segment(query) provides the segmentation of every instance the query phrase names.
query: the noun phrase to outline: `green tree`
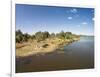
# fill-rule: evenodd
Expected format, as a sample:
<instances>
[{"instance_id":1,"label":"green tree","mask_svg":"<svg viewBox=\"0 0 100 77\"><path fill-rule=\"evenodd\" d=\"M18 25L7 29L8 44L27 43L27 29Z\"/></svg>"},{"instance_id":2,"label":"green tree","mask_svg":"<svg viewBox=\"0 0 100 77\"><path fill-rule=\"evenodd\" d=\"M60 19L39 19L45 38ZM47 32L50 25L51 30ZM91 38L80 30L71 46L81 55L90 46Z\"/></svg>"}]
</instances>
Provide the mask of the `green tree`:
<instances>
[{"instance_id":1,"label":"green tree","mask_svg":"<svg viewBox=\"0 0 100 77\"><path fill-rule=\"evenodd\" d=\"M51 33L50 37L53 38L56 36L55 33Z\"/></svg>"},{"instance_id":2,"label":"green tree","mask_svg":"<svg viewBox=\"0 0 100 77\"><path fill-rule=\"evenodd\" d=\"M35 37L38 41L42 41L43 39L43 33L40 31L35 33Z\"/></svg>"},{"instance_id":3,"label":"green tree","mask_svg":"<svg viewBox=\"0 0 100 77\"><path fill-rule=\"evenodd\" d=\"M61 31L61 32L57 34L57 37L61 39L65 39L65 35L64 31Z\"/></svg>"},{"instance_id":4,"label":"green tree","mask_svg":"<svg viewBox=\"0 0 100 77\"><path fill-rule=\"evenodd\" d=\"M65 38L68 39L72 39L73 35L71 32L66 32L65 34Z\"/></svg>"},{"instance_id":5,"label":"green tree","mask_svg":"<svg viewBox=\"0 0 100 77\"><path fill-rule=\"evenodd\" d=\"M23 34L23 41L27 42L31 37L28 33L24 33L26 34Z\"/></svg>"},{"instance_id":6,"label":"green tree","mask_svg":"<svg viewBox=\"0 0 100 77\"><path fill-rule=\"evenodd\" d=\"M23 37L23 33L19 30L17 30L16 33L16 42L20 43L21 41L22 43Z\"/></svg>"},{"instance_id":7,"label":"green tree","mask_svg":"<svg viewBox=\"0 0 100 77\"><path fill-rule=\"evenodd\" d=\"M49 37L50 37L50 36L49 32L45 31L44 33L43 31L43 39L45 39Z\"/></svg>"},{"instance_id":8,"label":"green tree","mask_svg":"<svg viewBox=\"0 0 100 77\"><path fill-rule=\"evenodd\" d=\"M35 35L31 35L31 39L35 39Z\"/></svg>"}]
</instances>

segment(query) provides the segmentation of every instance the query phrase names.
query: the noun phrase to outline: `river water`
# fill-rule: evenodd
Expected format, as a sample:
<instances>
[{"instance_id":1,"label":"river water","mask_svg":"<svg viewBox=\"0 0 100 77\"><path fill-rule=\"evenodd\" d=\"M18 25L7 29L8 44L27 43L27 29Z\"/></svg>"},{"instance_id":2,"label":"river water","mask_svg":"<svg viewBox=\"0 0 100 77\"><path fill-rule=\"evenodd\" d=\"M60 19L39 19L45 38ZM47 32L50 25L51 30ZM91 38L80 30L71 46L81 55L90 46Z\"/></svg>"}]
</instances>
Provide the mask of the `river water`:
<instances>
[{"instance_id":1,"label":"river water","mask_svg":"<svg viewBox=\"0 0 100 77\"><path fill-rule=\"evenodd\" d=\"M16 70L17 74L19 72L31 72L44 71L48 71L63 70L81 69L87 69L94 68L94 37L80 37L82 38L78 41L72 43L63 47L65 48L62 51L58 50L54 51L56 52L51 53L34 56L30 56L25 58L16 59Z\"/></svg>"}]
</instances>

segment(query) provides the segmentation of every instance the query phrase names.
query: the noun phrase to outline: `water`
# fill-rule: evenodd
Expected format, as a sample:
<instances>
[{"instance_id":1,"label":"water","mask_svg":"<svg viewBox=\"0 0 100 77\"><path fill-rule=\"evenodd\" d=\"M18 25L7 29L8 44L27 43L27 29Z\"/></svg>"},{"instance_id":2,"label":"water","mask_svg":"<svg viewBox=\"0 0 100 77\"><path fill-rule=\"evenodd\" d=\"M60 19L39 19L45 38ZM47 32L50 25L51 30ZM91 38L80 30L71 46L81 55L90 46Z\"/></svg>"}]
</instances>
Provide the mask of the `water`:
<instances>
[{"instance_id":1,"label":"water","mask_svg":"<svg viewBox=\"0 0 100 77\"><path fill-rule=\"evenodd\" d=\"M63 51L57 50L56 51L52 53L44 54L37 56L31 56L24 58L16 59L16 72L30 72L45 71L63 70L74 69L83 69L94 68L94 37L80 37L82 38L78 41L72 43L68 45L64 46L64 50Z\"/></svg>"}]
</instances>

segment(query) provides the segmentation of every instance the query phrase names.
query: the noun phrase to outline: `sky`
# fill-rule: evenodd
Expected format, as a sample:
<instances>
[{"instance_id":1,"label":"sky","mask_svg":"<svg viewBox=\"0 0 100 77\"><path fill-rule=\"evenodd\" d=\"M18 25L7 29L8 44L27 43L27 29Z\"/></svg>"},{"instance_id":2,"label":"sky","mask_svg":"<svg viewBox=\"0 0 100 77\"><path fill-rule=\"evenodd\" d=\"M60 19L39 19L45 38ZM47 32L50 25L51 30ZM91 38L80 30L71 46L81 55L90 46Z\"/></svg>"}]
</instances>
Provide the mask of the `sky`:
<instances>
[{"instance_id":1,"label":"sky","mask_svg":"<svg viewBox=\"0 0 100 77\"><path fill-rule=\"evenodd\" d=\"M72 7L65 7L51 6L35 5L18 4L16 4L15 20L16 24L16 30L20 29L23 33L26 33L33 34L39 31L47 31L51 33L58 33L62 31L63 30L65 32L71 32L75 34L88 35L94 35L94 9L92 8Z\"/></svg>"}]
</instances>

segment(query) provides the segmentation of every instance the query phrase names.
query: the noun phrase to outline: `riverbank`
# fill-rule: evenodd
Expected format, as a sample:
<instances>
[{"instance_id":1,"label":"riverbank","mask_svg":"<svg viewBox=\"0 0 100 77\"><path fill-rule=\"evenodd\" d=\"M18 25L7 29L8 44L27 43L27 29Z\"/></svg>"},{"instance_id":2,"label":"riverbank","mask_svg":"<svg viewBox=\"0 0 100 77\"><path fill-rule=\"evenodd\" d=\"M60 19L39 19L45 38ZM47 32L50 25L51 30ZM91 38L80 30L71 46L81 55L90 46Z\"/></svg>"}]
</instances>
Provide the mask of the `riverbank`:
<instances>
[{"instance_id":1,"label":"riverbank","mask_svg":"<svg viewBox=\"0 0 100 77\"><path fill-rule=\"evenodd\" d=\"M43 54L51 52L53 52L57 49L59 49L63 47L64 45L69 44L80 39L80 37L76 37L72 39L66 39L52 38L53 39L49 38L43 41L38 42L37 40L34 40L30 42L22 43L16 43L16 57L23 57L33 55Z\"/></svg>"}]
</instances>

